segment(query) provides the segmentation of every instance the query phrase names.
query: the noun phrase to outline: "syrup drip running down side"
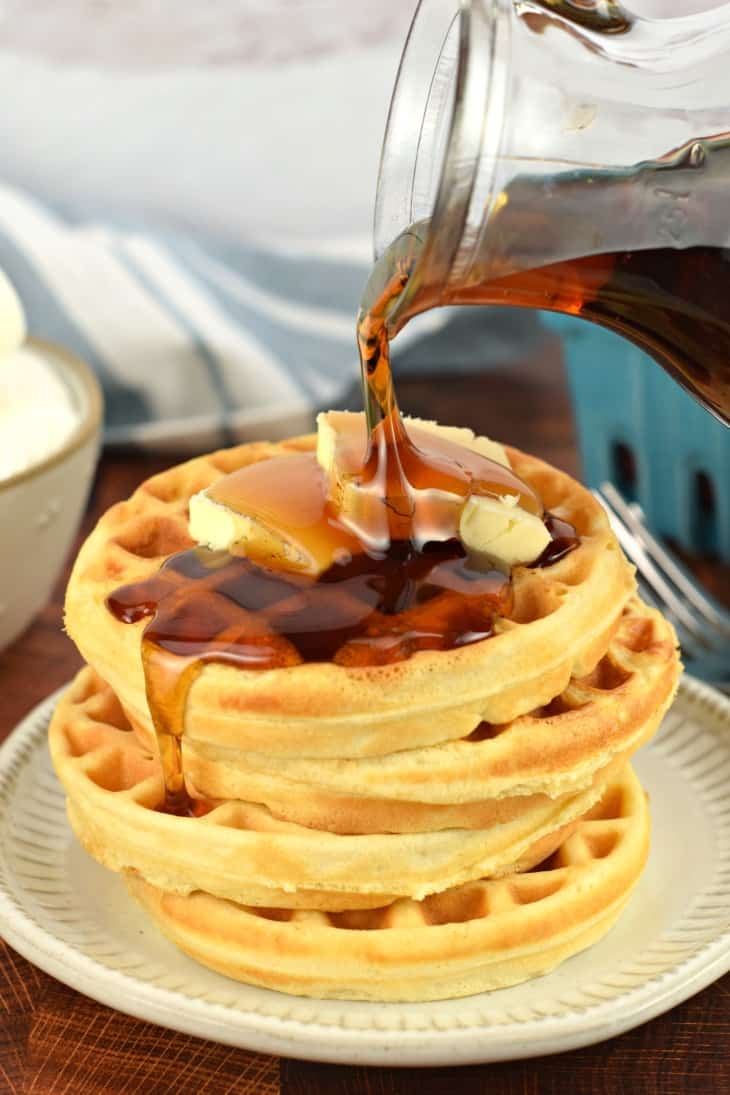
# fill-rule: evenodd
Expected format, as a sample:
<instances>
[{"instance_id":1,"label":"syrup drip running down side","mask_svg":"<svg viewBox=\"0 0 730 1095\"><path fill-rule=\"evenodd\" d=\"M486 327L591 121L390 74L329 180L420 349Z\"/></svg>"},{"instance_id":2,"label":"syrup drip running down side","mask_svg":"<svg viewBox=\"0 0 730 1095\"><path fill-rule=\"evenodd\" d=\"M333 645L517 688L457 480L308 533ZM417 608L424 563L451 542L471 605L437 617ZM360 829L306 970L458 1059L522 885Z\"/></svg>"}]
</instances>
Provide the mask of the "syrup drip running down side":
<instances>
[{"instance_id":1,"label":"syrup drip running down side","mask_svg":"<svg viewBox=\"0 0 730 1095\"><path fill-rule=\"evenodd\" d=\"M414 429L412 439L404 426L393 390L386 325L388 310L407 279L407 271L395 266L358 321L369 430L344 435L337 458L346 486L336 509L330 481L312 452L293 453L252 464L224 478L208 492L213 501L244 514L254 514L274 533L265 552L248 556L196 547L171 556L152 578L117 589L107 600L108 609L125 624L147 620L141 642L148 702L159 745L165 788L164 811L196 817L202 810L188 795L183 774L182 739L190 690L206 663L215 662L249 671L285 668L313 661L358 668L387 665L421 651L447 651L490 637L496 615L509 615L512 605L511 578L500 571L475 569L458 537L459 511L467 495L514 496L523 508L544 518L553 540L535 565L548 566L579 542L572 528L544 513L538 495L508 469L442 438Z\"/></svg>"}]
</instances>

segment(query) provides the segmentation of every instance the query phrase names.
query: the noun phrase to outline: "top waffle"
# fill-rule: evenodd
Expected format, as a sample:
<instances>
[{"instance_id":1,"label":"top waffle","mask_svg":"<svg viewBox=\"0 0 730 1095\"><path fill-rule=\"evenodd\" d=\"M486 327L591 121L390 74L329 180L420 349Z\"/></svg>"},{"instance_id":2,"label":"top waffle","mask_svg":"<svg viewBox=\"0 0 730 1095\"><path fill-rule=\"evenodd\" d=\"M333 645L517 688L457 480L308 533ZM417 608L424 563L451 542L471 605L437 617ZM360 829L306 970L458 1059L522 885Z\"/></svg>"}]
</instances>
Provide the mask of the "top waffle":
<instances>
[{"instance_id":1,"label":"top waffle","mask_svg":"<svg viewBox=\"0 0 730 1095\"><path fill-rule=\"evenodd\" d=\"M591 672L606 650L634 584L631 568L622 556L602 510L589 493L568 476L533 457L508 448L513 469L540 493L547 509L572 523L582 538L578 549L544 569L514 569L514 607L509 617L497 619L493 637L447 652L421 652L392 665L361 668L332 663L308 663L244 673L230 666L208 664L193 685L187 707L185 732L218 745L273 753L317 757L368 757L391 753L395 734L401 748L419 748L464 737L483 722L504 723L549 702L565 688L571 675L581 677ZM187 509L190 496L247 463L315 447L313 436L277 444L255 443L197 458L148 480L126 501L111 508L102 518L79 554L68 588L66 611L67 629L88 662L112 687L136 726L149 727L140 642L144 623L120 624L105 608L105 599L117 586L150 577L168 555L192 545L187 530Z\"/></svg>"}]
</instances>

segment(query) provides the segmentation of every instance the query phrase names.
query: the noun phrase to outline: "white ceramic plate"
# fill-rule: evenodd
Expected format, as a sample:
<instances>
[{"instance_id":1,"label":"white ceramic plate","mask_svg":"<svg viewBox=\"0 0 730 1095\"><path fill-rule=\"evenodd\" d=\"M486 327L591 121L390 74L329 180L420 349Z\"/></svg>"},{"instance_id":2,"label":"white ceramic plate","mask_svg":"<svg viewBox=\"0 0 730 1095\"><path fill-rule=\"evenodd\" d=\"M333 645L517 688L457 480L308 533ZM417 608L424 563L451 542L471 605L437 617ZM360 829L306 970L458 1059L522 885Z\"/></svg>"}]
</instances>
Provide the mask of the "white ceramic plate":
<instances>
[{"instance_id":1,"label":"white ceramic plate","mask_svg":"<svg viewBox=\"0 0 730 1095\"><path fill-rule=\"evenodd\" d=\"M128 896L119 878L96 864L77 845L66 822L63 793L51 770L44 737L55 700L52 696L29 715L0 750L0 930L9 944L45 971L96 1000L137 1017L192 1034L259 1051L309 1059L357 1064L431 1065L487 1062L561 1051L603 1040L644 1022L691 996L730 968L730 702L707 687L685 677L677 700L656 738L640 755L635 765L652 801L653 844L649 865L624 915L603 941L542 978L491 994L431 1004L362 1004L301 999L236 983L197 965L167 943Z\"/></svg>"}]
</instances>

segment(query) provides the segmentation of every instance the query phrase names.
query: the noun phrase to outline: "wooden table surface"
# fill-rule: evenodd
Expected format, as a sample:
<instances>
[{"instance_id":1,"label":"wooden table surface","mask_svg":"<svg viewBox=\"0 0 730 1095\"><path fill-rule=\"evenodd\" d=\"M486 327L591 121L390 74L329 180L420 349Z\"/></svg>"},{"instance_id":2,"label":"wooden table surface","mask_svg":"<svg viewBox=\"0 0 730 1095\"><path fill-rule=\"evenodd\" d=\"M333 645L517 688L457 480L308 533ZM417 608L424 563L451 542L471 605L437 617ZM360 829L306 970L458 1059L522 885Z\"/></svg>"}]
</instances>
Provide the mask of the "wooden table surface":
<instances>
[{"instance_id":1,"label":"wooden table surface","mask_svg":"<svg viewBox=\"0 0 730 1095\"><path fill-rule=\"evenodd\" d=\"M730 1093L730 974L667 1014L606 1043L553 1057L459 1069L372 1069L329 1066L278 1059L233 1049L172 1032L119 1014L76 993L30 965L0 940L0 1093L31 1095L178 1095L182 1091L202 1095L377 1095L487 1092L491 1095L680 1095ZM410 413L468 425L533 451L572 472L578 471L571 416L556 344L548 344L539 360L492 370L477 378L408 380L400 385L401 403ZM81 660L61 629L65 571L45 612L12 647L0 654L0 741L26 712L73 675ZM128 495L140 480L175 462L175 458L108 455L102 460L80 538L110 504Z\"/></svg>"}]
</instances>

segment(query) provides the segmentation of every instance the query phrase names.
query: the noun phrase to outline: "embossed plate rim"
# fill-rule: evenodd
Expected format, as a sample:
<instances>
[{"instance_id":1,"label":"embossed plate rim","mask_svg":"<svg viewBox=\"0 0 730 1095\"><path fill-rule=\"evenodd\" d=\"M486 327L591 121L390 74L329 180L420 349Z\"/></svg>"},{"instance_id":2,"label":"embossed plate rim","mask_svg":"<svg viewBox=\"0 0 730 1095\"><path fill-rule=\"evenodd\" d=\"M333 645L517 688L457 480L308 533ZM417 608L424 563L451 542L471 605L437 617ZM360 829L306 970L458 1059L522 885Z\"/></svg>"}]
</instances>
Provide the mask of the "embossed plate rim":
<instances>
[{"instance_id":1,"label":"embossed plate rim","mask_svg":"<svg viewBox=\"0 0 730 1095\"><path fill-rule=\"evenodd\" d=\"M339 1024L317 1018L320 1001L294 998L249 987L245 991L261 1004L249 1009L193 998L182 991L162 987L108 966L64 941L40 924L14 895L23 886L12 873L3 850L16 785L24 769L43 763L43 743L48 720L62 688L29 713L0 748L0 933L20 954L60 981L102 1003L132 1016L190 1034L255 1051L339 1063L437 1066L506 1060L559 1052L602 1041L645 1022L690 997L730 969L730 912L727 926L696 946L687 957L602 1001L534 1018L491 1024L486 1013L475 1018L481 1004L499 1001L500 992L447 1002L450 1021L439 1021L432 1005L337 1004L344 1012ZM701 728L708 729L730 764L730 701L709 687L685 675L676 704L685 706ZM715 853L730 879L730 845L715 841ZM389 1027L382 1022L394 1007L407 1017ZM693 736L685 736L671 752L681 755ZM718 832L730 834L730 820L718 821ZM686 761L687 768L703 764L703 754ZM537 982L544 990L553 975L548 974ZM689 783L681 759L675 765ZM698 928L685 928L689 941ZM285 1013L289 1002L294 1015ZM351 1008L352 1026L346 1021ZM282 1002L272 1009L271 1000ZM66 823L61 804L57 808Z\"/></svg>"}]
</instances>

